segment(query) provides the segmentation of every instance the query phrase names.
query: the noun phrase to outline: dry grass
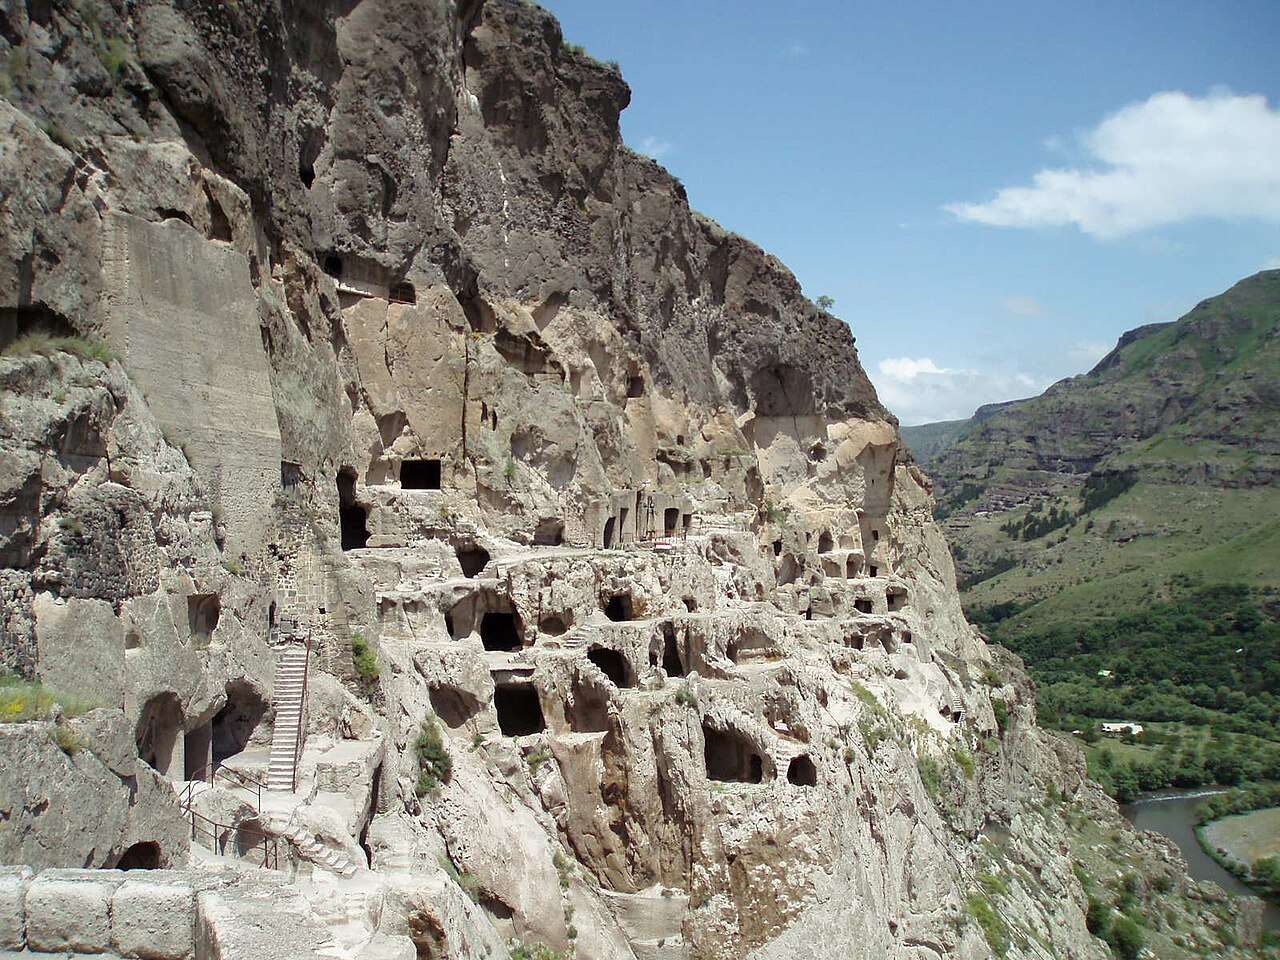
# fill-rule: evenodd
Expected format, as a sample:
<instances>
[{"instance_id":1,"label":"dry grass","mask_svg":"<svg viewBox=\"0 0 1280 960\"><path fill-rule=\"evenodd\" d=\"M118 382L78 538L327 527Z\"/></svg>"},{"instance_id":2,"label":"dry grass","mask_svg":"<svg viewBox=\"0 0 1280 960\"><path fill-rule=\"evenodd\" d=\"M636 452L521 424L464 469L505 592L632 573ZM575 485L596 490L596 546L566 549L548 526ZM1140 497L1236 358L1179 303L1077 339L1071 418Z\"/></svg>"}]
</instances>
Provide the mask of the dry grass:
<instances>
[{"instance_id":1,"label":"dry grass","mask_svg":"<svg viewBox=\"0 0 1280 960\"><path fill-rule=\"evenodd\" d=\"M83 359L90 359L109 364L119 358L107 344L95 338L80 336L61 336L35 332L20 337L1 351L6 356L17 357L38 355L45 356L60 352L68 353Z\"/></svg>"},{"instance_id":2,"label":"dry grass","mask_svg":"<svg viewBox=\"0 0 1280 960\"><path fill-rule=\"evenodd\" d=\"M27 681L14 677L0 677L0 722L18 722L48 719L55 704L60 706L63 716L76 717L102 705L89 698L53 691L38 682Z\"/></svg>"}]
</instances>

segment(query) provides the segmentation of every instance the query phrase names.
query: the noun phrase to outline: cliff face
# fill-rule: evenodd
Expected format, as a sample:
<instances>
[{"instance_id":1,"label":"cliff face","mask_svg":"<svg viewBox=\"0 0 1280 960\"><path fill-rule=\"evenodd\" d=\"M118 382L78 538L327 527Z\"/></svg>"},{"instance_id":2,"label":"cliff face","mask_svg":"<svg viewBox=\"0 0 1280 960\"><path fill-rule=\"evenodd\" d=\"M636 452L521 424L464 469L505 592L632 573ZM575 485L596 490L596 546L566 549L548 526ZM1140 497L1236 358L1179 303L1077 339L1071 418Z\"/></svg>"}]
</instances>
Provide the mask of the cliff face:
<instances>
[{"instance_id":1,"label":"cliff face","mask_svg":"<svg viewBox=\"0 0 1280 960\"><path fill-rule=\"evenodd\" d=\"M617 118L630 95L618 72L567 46L546 12L517 2L100 3L9 5L0 26L7 48L0 131L0 337L4 338L3 665L96 700L100 709L14 726L0 747L43 770L67 762L98 789L111 816L49 819L84 795L74 779L31 777L8 784L0 858L39 865L208 864L234 868L276 850L307 908L288 917L355 956L503 956L514 937L591 957L775 957L826 956L1104 956L1084 927L1084 892L1064 850L1072 803L1141 848L1082 776L1080 759L1035 728L1032 695L1016 661L998 661L963 619L929 491L862 370L847 326L809 303L777 260L691 211L679 182L620 143ZM268 922L200 902L223 945ZM92 748L47 750L68 724ZM257 802L246 778L265 779L268 802ZM1184 890L1174 862L1157 869Z\"/></svg>"}]
</instances>

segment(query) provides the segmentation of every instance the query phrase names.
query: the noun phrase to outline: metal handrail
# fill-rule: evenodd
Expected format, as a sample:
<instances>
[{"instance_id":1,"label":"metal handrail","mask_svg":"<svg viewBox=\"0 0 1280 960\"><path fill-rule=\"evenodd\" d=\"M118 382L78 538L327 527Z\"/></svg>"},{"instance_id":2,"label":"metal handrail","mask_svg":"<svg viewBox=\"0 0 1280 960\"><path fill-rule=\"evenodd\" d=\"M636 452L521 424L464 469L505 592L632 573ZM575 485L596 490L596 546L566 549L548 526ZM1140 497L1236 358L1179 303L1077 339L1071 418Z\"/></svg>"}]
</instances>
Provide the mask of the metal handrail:
<instances>
[{"instance_id":1,"label":"metal handrail","mask_svg":"<svg viewBox=\"0 0 1280 960\"><path fill-rule=\"evenodd\" d=\"M263 782L252 776L218 763L213 763L201 768L193 775L184 791L189 796L195 782L204 782L212 784L219 776L237 786L250 790L256 790L258 813L262 809L262 791L265 786Z\"/></svg>"},{"instance_id":2,"label":"metal handrail","mask_svg":"<svg viewBox=\"0 0 1280 960\"><path fill-rule=\"evenodd\" d=\"M312 632L309 627L305 644L306 655L304 661L304 668L301 699L299 706L295 739L295 749L292 767L291 793L297 791L298 770L303 744L304 715L306 710L309 675L309 668L310 656L313 640Z\"/></svg>"},{"instance_id":3,"label":"metal handrail","mask_svg":"<svg viewBox=\"0 0 1280 960\"><path fill-rule=\"evenodd\" d=\"M265 831L243 825L231 825L216 821L199 813L192 807L188 807L186 811L190 816L191 828L191 840L195 843L201 836L199 822L207 832L210 842L207 847L215 853L223 854L225 846L220 851L218 831L234 831L237 837L257 835L260 839L252 844L250 850L262 849L262 867L279 870L279 840Z\"/></svg>"}]
</instances>

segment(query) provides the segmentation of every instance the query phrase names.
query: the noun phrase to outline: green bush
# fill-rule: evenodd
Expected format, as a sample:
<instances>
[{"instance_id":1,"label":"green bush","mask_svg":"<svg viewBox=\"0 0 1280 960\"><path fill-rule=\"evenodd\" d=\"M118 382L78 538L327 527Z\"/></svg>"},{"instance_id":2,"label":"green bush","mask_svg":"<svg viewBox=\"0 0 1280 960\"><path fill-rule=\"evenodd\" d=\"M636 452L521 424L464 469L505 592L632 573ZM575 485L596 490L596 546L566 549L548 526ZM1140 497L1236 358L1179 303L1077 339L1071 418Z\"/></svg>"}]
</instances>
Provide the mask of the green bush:
<instances>
[{"instance_id":1,"label":"green bush","mask_svg":"<svg viewBox=\"0 0 1280 960\"><path fill-rule=\"evenodd\" d=\"M366 686L373 684L380 676L380 666L376 655L368 643L360 633L353 633L351 639L353 662L354 667L358 675Z\"/></svg>"},{"instance_id":2,"label":"green bush","mask_svg":"<svg viewBox=\"0 0 1280 960\"><path fill-rule=\"evenodd\" d=\"M1086 922L1087 928L1092 935L1103 939L1107 938L1111 928L1112 918L1112 909L1108 904L1093 896L1089 896L1086 914Z\"/></svg>"},{"instance_id":3,"label":"green bush","mask_svg":"<svg viewBox=\"0 0 1280 960\"><path fill-rule=\"evenodd\" d=\"M1002 895L1007 895L1009 891L1008 883L1005 879L988 872L984 872L978 876L979 884L987 894L991 896Z\"/></svg>"},{"instance_id":4,"label":"green bush","mask_svg":"<svg viewBox=\"0 0 1280 960\"><path fill-rule=\"evenodd\" d=\"M1011 944L1007 929L986 897L976 893L970 895L967 900L967 913L979 926L991 950L999 957L1006 956Z\"/></svg>"},{"instance_id":5,"label":"green bush","mask_svg":"<svg viewBox=\"0 0 1280 960\"><path fill-rule=\"evenodd\" d=\"M90 359L109 364L118 359L117 354L107 345L96 338L83 336L58 336L37 332L33 332L18 338L0 351L4 355L16 357L37 355L46 356L59 352L69 353L82 359Z\"/></svg>"},{"instance_id":6,"label":"green bush","mask_svg":"<svg viewBox=\"0 0 1280 960\"><path fill-rule=\"evenodd\" d=\"M1120 916L1111 925L1110 935L1106 938L1121 960L1138 960L1143 951L1146 941L1141 929L1135 921L1126 916Z\"/></svg>"},{"instance_id":7,"label":"green bush","mask_svg":"<svg viewBox=\"0 0 1280 960\"><path fill-rule=\"evenodd\" d=\"M1006 701L999 698L992 698L992 707L994 716L999 730L1003 733L1007 728L1009 717L1009 709Z\"/></svg>"},{"instance_id":8,"label":"green bush","mask_svg":"<svg viewBox=\"0 0 1280 960\"><path fill-rule=\"evenodd\" d=\"M432 718L427 718L421 724L413 745L419 766L419 773L415 788L416 796L435 795L441 784L450 783L452 772L452 760L446 748L438 727Z\"/></svg>"},{"instance_id":9,"label":"green bush","mask_svg":"<svg viewBox=\"0 0 1280 960\"><path fill-rule=\"evenodd\" d=\"M54 743L68 756L73 756L82 749L86 749L89 745L89 740L84 734L68 726L58 724L52 730L51 737Z\"/></svg>"},{"instance_id":10,"label":"green bush","mask_svg":"<svg viewBox=\"0 0 1280 960\"><path fill-rule=\"evenodd\" d=\"M972 757L970 753L963 749L957 749L955 753L955 760L967 779L972 779L975 772L975 765Z\"/></svg>"},{"instance_id":11,"label":"green bush","mask_svg":"<svg viewBox=\"0 0 1280 960\"><path fill-rule=\"evenodd\" d=\"M940 795L942 787L942 772L941 767L937 760L930 756L920 756L917 761L918 770L923 785L930 796L936 798Z\"/></svg>"}]
</instances>

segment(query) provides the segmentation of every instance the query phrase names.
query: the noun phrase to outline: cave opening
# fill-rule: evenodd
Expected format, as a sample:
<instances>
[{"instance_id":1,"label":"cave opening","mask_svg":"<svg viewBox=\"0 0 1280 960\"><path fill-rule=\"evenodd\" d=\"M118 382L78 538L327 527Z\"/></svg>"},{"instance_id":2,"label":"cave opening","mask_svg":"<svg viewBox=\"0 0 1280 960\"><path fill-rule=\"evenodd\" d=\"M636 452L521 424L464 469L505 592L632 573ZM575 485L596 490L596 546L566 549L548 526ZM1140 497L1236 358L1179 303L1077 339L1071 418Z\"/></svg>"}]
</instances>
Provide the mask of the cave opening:
<instances>
[{"instance_id":1,"label":"cave opening","mask_svg":"<svg viewBox=\"0 0 1280 960\"><path fill-rule=\"evenodd\" d=\"M439 685L429 687L429 700L436 715L451 729L456 729L469 721L479 712L481 705L478 699L466 691L452 686Z\"/></svg>"},{"instance_id":2,"label":"cave opening","mask_svg":"<svg viewBox=\"0 0 1280 960\"><path fill-rule=\"evenodd\" d=\"M546 615L540 622L538 626L539 632L551 636L560 636L567 632L569 626L564 616L557 614Z\"/></svg>"},{"instance_id":3,"label":"cave opening","mask_svg":"<svg viewBox=\"0 0 1280 960\"><path fill-rule=\"evenodd\" d=\"M167 775L173 762L179 736L182 732L183 712L177 696L171 692L164 692L151 697L142 708L135 731L135 739L138 757L162 775Z\"/></svg>"},{"instance_id":4,"label":"cave opening","mask_svg":"<svg viewBox=\"0 0 1280 960\"><path fill-rule=\"evenodd\" d=\"M687 673L678 645L674 625L668 622L663 624L663 645L662 668L668 677L684 677Z\"/></svg>"},{"instance_id":5,"label":"cave opening","mask_svg":"<svg viewBox=\"0 0 1280 960\"><path fill-rule=\"evenodd\" d=\"M402 461L400 469L400 480L401 488L405 490L440 490L442 482L442 461L438 459L409 459Z\"/></svg>"},{"instance_id":6,"label":"cave opening","mask_svg":"<svg viewBox=\"0 0 1280 960\"><path fill-rule=\"evenodd\" d=\"M833 548L834 542L830 532L825 530L820 534L817 550L820 554L830 552Z\"/></svg>"},{"instance_id":7,"label":"cave opening","mask_svg":"<svg viewBox=\"0 0 1280 960\"><path fill-rule=\"evenodd\" d=\"M123 871L136 870L155 870L161 868L161 849L159 843L154 841L144 841L133 844L125 850L114 868Z\"/></svg>"},{"instance_id":8,"label":"cave opening","mask_svg":"<svg viewBox=\"0 0 1280 960\"><path fill-rule=\"evenodd\" d=\"M455 547L455 554L464 575L469 578L474 578L487 566L491 558L487 550L475 543Z\"/></svg>"},{"instance_id":9,"label":"cave opening","mask_svg":"<svg viewBox=\"0 0 1280 960\"><path fill-rule=\"evenodd\" d=\"M886 593L887 606L889 611L900 611L905 608L907 601L907 593L905 589L899 588L891 588Z\"/></svg>"},{"instance_id":10,"label":"cave opening","mask_svg":"<svg viewBox=\"0 0 1280 960\"><path fill-rule=\"evenodd\" d=\"M645 390L645 382L643 376L630 376L627 382L627 398L631 399L643 397Z\"/></svg>"},{"instance_id":11,"label":"cave opening","mask_svg":"<svg viewBox=\"0 0 1280 960\"><path fill-rule=\"evenodd\" d=\"M499 686L495 688L494 701L500 731L505 735L513 737L529 735L540 732L546 727L540 701L536 689L530 684Z\"/></svg>"},{"instance_id":12,"label":"cave opening","mask_svg":"<svg viewBox=\"0 0 1280 960\"><path fill-rule=\"evenodd\" d=\"M416 292L413 284L406 281L402 281L391 286L389 293L389 302L404 304L416 304Z\"/></svg>"},{"instance_id":13,"label":"cave opening","mask_svg":"<svg viewBox=\"0 0 1280 960\"><path fill-rule=\"evenodd\" d=\"M207 648L211 642L212 635L219 622L220 616L220 602L217 594L193 594L188 597L188 622L190 638L197 649Z\"/></svg>"},{"instance_id":14,"label":"cave opening","mask_svg":"<svg viewBox=\"0 0 1280 960\"><path fill-rule=\"evenodd\" d=\"M873 609L872 601L864 598L862 599L855 599L854 604L855 610L862 613L872 613Z\"/></svg>"},{"instance_id":15,"label":"cave opening","mask_svg":"<svg viewBox=\"0 0 1280 960\"><path fill-rule=\"evenodd\" d=\"M357 503L355 498L356 476L355 471L345 467L337 476L337 485L339 497L339 514L341 538L341 550L346 551L363 548L367 545L370 535L367 525L368 513L365 507Z\"/></svg>"},{"instance_id":16,"label":"cave opening","mask_svg":"<svg viewBox=\"0 0 1280 960\"><path fill-rule=\"evenodd\" d=\"M591 647L587 654L588 660L599 668L615 686L621 689L634 686L628 664L621 652L610 648L600 647Z\"/></svg>"},{"instance_id":17,"label":"cave opening","mask_svg":"<svg viewBox=\"0 0 1280 960\"><path fill-rule=\"evenodd\" d=\"M704 744L704 758L708 779L721 782L761 783L763 779L763 759L752 743L736 732L721 731L703 724Z\"/></svg>"},{"instance_id":18,"label":"cave opening","mask_svg":"<svg viewBox=\"0 0 1280 960\"><path fill-rule=\"evenodd\" d=\"M248 681L241 679L229 682L226 686L226 703L214 716L211 726L211 760L215 767L246 748L259 724L268 711L268 703Z\"/></svg>"},{"instance_id":19,"label":"cave opening","mask_svg":"<svg viewBox=\"0 0 1280 960\"><path fill-rule=\"evenodd\" d=\"M491 611L484 612L480 622L480 634L483 646L486 651L503 652L518 650L523 646L523 631L515 613L507 611Z\"/></svg>"},{"instance_id":20,"label":"cave opening","mask_svg":"<svg viewBox=\"0 0 1280 960\"><path fill-rule=\"evenodd\" d=\"M604 611L607 618L614 622L623 622L633 620L634 616L633 600L630 593L620 593L609 596L605 604Z\"/></svg>"},{"instance_id":21,"label":"cave opening","mask_svg":"<svg viewBox=\"0 0 1280 960\"><path fill-rule=\"evenodd\" d=\"M534 545L545 546L560 546L563 542L563 536L564 526L563 521L555 518L544 518L537 523L534 535Z\"/></svg>"},{"instance_id":22,"label":"cave opening","mask_svg":"<svg viewBox=\"0 0 1280 960\"><path fill-rule=\"evenodd\" d=\"M817 773L816 766L808 755L802 754L793 758L788 765L787 776L788 783L799 786L812 787L817 786Z\"/></svg>"},{"instance_id":23,"label":"cave opening","mask_svg":"<svg viewBox=\"0 0 1280 960\"><path fill-rule=\"evenodd\" d=\"M669 538L675 536L679 527L680 521L680 511L678 507L667 508L664 512L664 536Z\"/></svg>"},{"instance_id":24,"label":"cave opening","mask_svg":"<svg viewBox=\"0 0 1280 960\"><path fill-rule=\"evenodd\" d=\"M326 274L336 279L342 278L343 272L343 264L341 258L335 253L331 253L326 255L323 261L323 269Z\"/></svg>"}]
</instances>

